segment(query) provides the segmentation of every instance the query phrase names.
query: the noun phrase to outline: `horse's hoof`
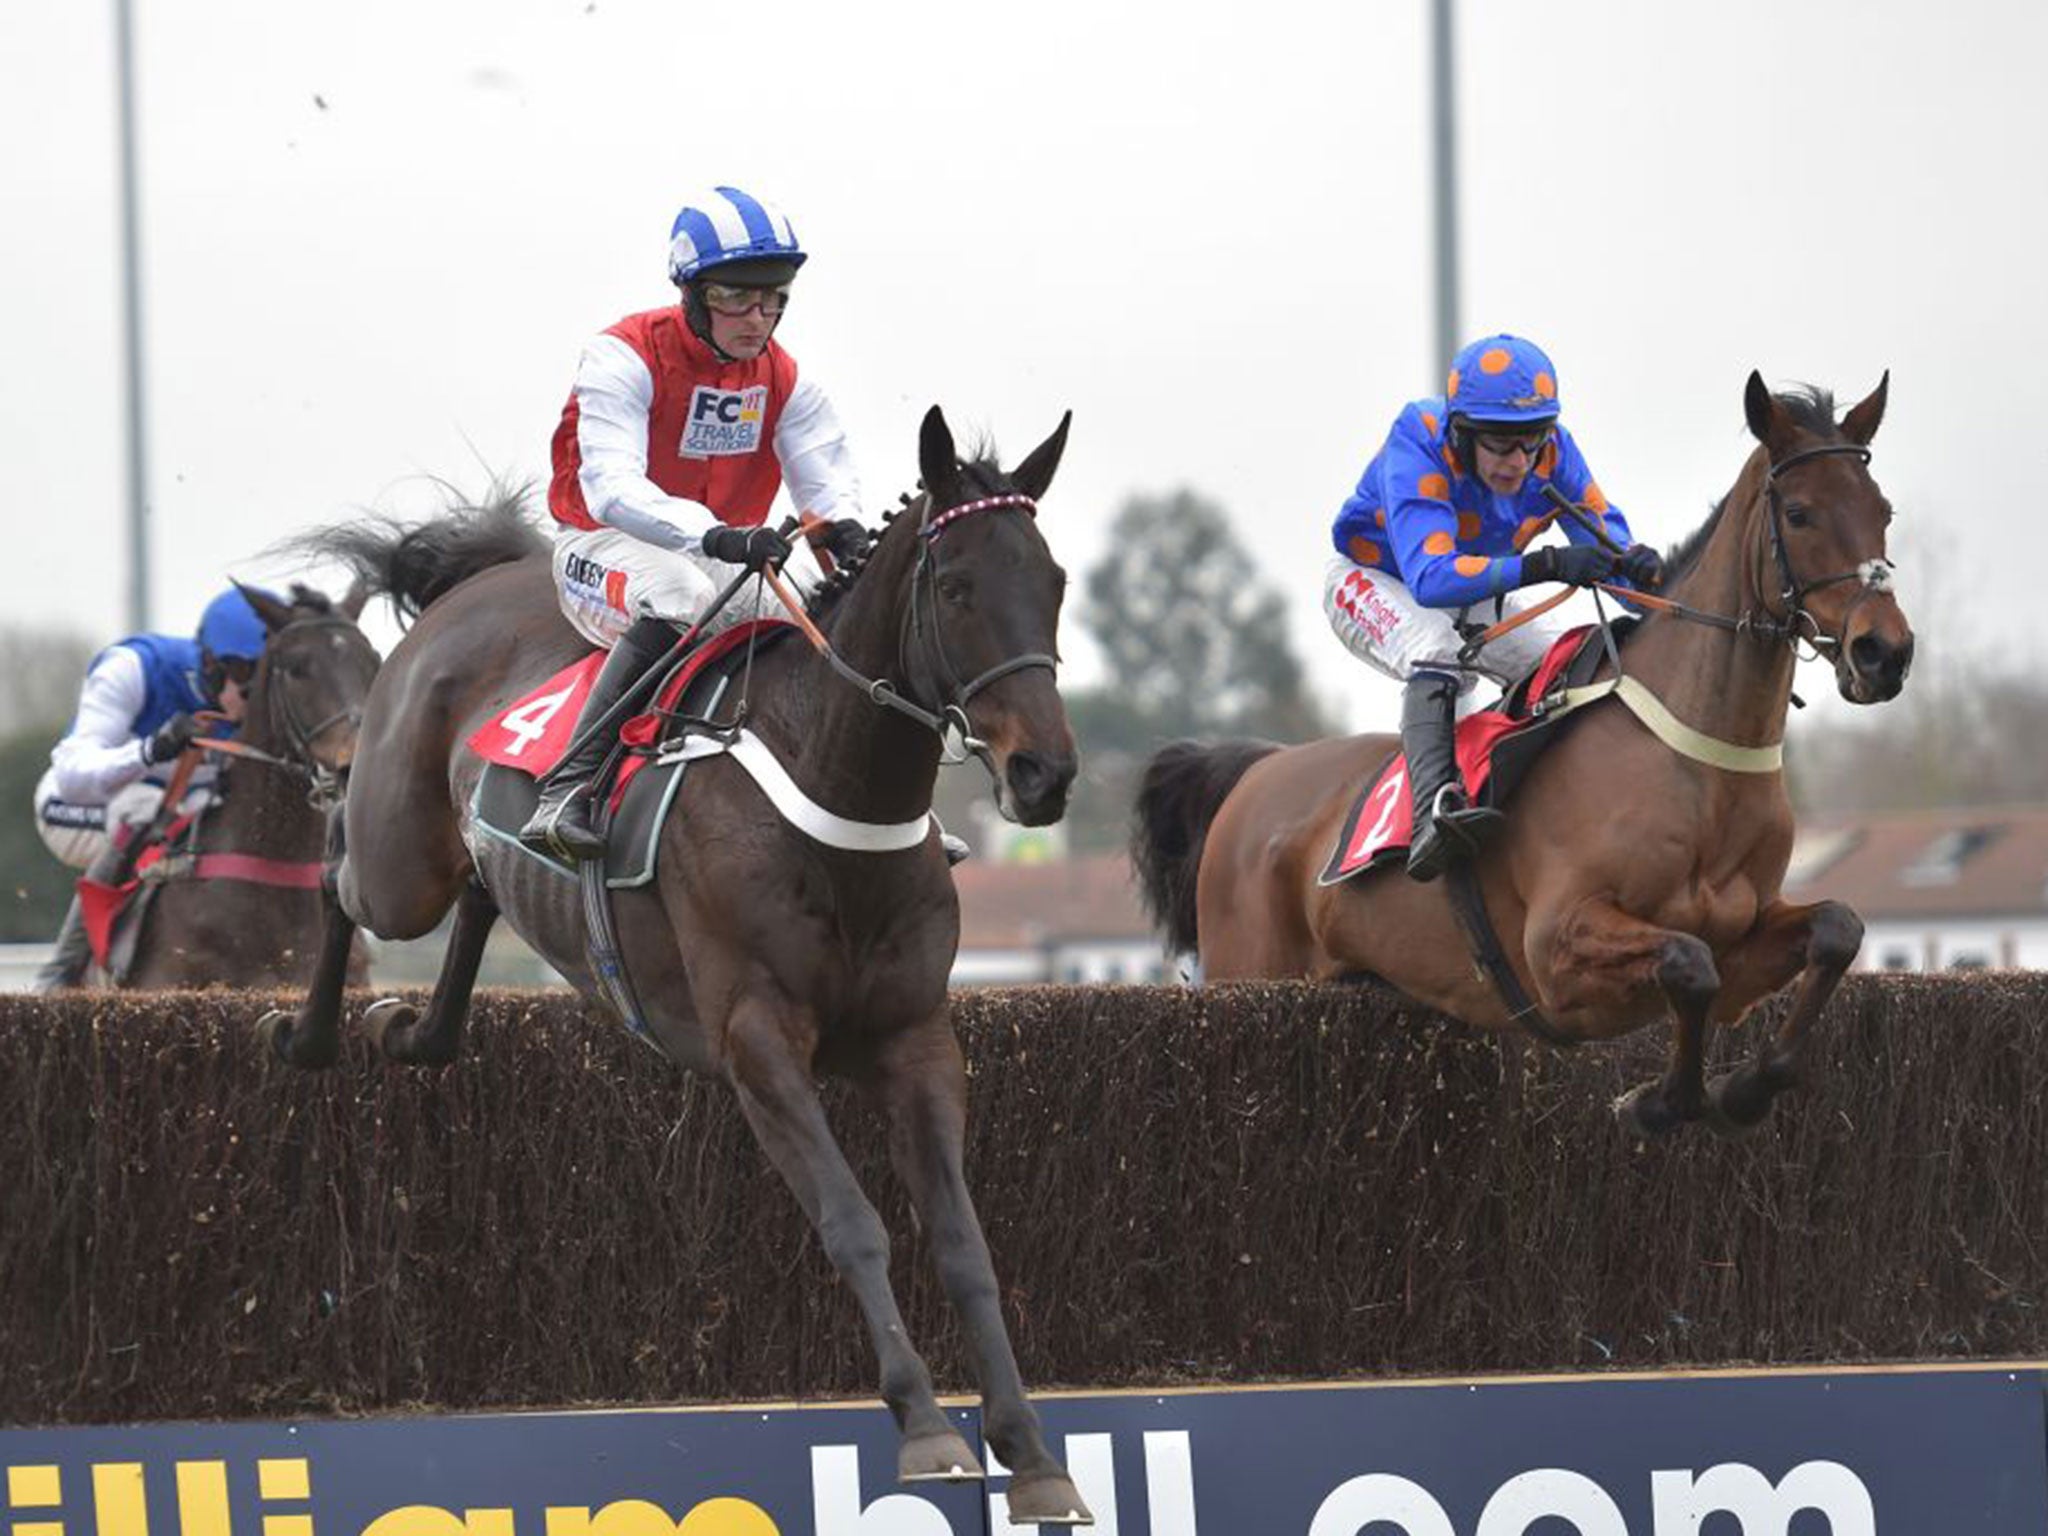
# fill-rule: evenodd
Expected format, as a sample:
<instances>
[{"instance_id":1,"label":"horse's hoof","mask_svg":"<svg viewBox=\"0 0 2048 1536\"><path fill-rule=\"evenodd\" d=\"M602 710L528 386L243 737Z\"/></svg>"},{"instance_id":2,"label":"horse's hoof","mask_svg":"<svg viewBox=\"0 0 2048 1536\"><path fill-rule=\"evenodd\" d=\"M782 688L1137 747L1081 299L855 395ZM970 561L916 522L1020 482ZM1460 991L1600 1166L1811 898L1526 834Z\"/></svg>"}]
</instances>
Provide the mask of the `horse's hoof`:
<instances>
[{"instance_id":1,"label":"horse's hoof","mask_svg":"<svg viewBox=\"0 0 2048 1536\"><path fill-rule=\"evenodd\" d=\"M396 1048L400 1042L389 1040L390 1032L395 1029L403 1030L417 1021L419 1011L398 997L379 999L367 1008L362 1019L362 1028L382 1054L393 1060L405 1059Z\"/></svg>"},{"instance_id":2,"label":"horse's hoof","mask_svg":"<svg viewBox=\"0 0 2048 1536\"><path fill-rule=\"evenodd\" d=\"M904 1442L899 1450L899 1479L905 1482L938 1480L955 1481L980 1479L986 1474L963 1437L950 1430L917 1436Z\"/></svg>"},{"instance_id":3,"label":"horse's hoof","mask_svg":"<svg viewBox=\"0 0 2048 1536\"><path fill-rule=\"evenodd\" d=\"M274 1008L262 1015L253 1027L258 1039L270 1048L272 1055L283 1064L299 1069L319 1069L332 1066L338 1054L338 1048L331 1049L323 1055L306 1053L295 1048L293 1041L297 1018L293 1012Z\"/></svg>"},{"instance_id":4,"label":"horse's hoof","mask_svg":"<svg viewBox=\"0 0 2048 1536\"><path fill-rule=\"evenodd\" d=\"M1742 1068L1713 1078L1708 1082L1706 1123L1715 1134L1727 1139L1738 1139L1753 1134L1768 1116L1771 1101L1767 1095L1760 1104L1752 1102L1755 1093L1745 1091L1746 1085L1738 1081L1742 1076Z\"/></svg>"},{"instance_id":5,"label":"horse's hoof","mask_svg":"<svg viewBox=\"0 0 2048 1536\"><path fill-rule=\"evenodd\" d=\"M1676 1128L1680 1121L1670 1110L1656 1082L1648 1082L1638 1086L1615 1100L1612 1107L1618 1125L1624 1133L1642 1141L1657 1140Z\"/></svg>"},{"instance_id":6,"label":"horse's hoof","mask_svg":"<svg viewBox=\"0 0 2048 1536\"><path fill-rule=\"evenodd\" d=\"M1054 1471L1013 1480L1007 1495L1008 1519L1012 1526L1093 1525L1095 1519L1072 1482L1064 1473Z\"/></svg>"}]
</instances>

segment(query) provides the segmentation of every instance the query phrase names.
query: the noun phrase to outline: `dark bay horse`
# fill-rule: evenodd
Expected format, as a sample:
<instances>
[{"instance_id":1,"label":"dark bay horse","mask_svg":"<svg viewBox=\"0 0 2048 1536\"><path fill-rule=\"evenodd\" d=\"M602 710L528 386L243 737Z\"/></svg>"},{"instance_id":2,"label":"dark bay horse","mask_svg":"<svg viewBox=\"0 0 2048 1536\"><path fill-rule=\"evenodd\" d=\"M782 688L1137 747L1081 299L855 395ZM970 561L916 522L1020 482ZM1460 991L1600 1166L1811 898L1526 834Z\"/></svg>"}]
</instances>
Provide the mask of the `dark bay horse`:
<instances>
[{"instance_id":1,"label":"dark bay horse","mask_svg":"<svg viewBox=\"0 0 2048 1536\"><path fill-rule=\"evenodd\" d=\"M355 750L357 728L380 658L355 622L368 595L360 586L337 604L313 589L294 584L288 603L253 588L241 588L268 629L264 653L248 685L246 714L236 738L215 748L225 757L217 801L201 819L194 847L173 863L179 872L164 881L147 912L123 986L133 988L304 985L311 979L324 928L320 882L329 806ZM362 957L350 951L351 979L364 979Z\"/></svg>"},{"instance_id":2,"label":"dark bay horse","mask_svg":"<svg viewBox=\"0 0 2048 1536\"><path fill-rule=\"evenodd\" d=\"M1794 834L1790 804L1771 750L1783 738L1799 646L1831 659L1841 695L1861 705L1890 699L1902 689L1915 641L1891 589L1885 537L1892 510L1866 467L1885 405L1886 381L1836 423L1831 397L1817 390L1774 396L1753 373L1744 396L1747 424L1759 444L1706 524L1672 553L1663 593L1691 612L1651 614L1620 650L1622 669L1691 730L1735 747L1744 771L1713 765L1666 742L1613 697L1572 718L1513 794L1505 829L1477 867L1484 902L1515 974L1559 1035L1574 1041L1612 1037L1669 1015L1676 1023L1669 1071L1616 1106L1625 1126L1646 1135L1704 1116L1725 1130L1759 1122L1777 1093L1796 1084L1803 1039L1861 945L1862 921L1836 901L1792 906L1779 897ZM1150 905L1177 950L1197 950L1204 979L1377 976L1421 1001L1480 1028L1510 1029L1509 1008L1474 964L1442 882L1420 885L1397 871L1370 872L1327 887L1318 881L1352 800L1399 746L1392 736L1361 736L1281 749L1263 743L1177 744L1154 757L1142 781L1131 849ZM1799 987L1785 1024L1754 1062L1706 1085L1702 1066L1706 1025L1732 1022L1796 977Z\"/></svg>"},{"instance_id":3,"label":"dark bay horse","mask_svg":"<svg viewBox=\"0 0 2048 1536\"><path fill-rule=\"evenodd\" d=\"M691 766L661 834L656 880L615 894L619 944L657 1040L679 1064L729 1081L758 1140L793 1190L863 1310L881 1366L882 1393L903 1431L898 1470L905 1479L979 1477L976 1457L943 1416L889 1286L887 1233L828 1128L814 1076L845 1076L888 1118L893 1160L932 1239L943 1284L962 1319L983 1388L987 1440L1010 1469L1013 1522L1086 1523L1086 1506L1045 1443L1012 1355L989 1255L962 1173L966 1081L948 1013L947 980L958 942L958 903L934 826L898 852L841 851L797 831L728 757ZM794 642L763 650L753 664L746 721L803 792L835 815L877 825L915 822L931 808L946 715L978 742L1007 813L1030 825L1059 819L1078 763L1053 668L1064 581L1034 518L1064 448L1067 421L1008 475L992 463L961 464L937 407L919 439L925 493L894 518L860 568L822 592L811 607L840 664L888 686L853 687L825 658ZM330 946L342 946L358 924L383 937L417 937L457 910L442 976L424 1014L385 1002L367 1020L386 1054L402 1062L443 1063L454 1055L483 939L498 913L586 995L598 997L576 885L531 854L475 832L467 817L482 765L464 743L478 727L588 650L560 614L543 545L502 516L430 525L409 535L341 536L332 548L419 618L383 668L370 698L347 794ZM263 1025L284 1060L313 1067L335 1059L340 975L325 964L297 1017L273 1014Z\"/></svg>"}]
</instances>

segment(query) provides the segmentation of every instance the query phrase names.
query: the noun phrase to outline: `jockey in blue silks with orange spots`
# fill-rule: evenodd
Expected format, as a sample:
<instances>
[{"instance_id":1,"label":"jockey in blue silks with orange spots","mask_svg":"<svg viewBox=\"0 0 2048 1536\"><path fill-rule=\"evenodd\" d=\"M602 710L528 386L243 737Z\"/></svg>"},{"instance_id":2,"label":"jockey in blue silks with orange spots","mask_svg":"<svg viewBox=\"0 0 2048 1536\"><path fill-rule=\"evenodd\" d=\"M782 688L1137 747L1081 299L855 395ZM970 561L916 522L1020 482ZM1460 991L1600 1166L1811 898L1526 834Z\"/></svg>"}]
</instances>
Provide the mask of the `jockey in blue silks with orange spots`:
<instances>
[{"instance_id":1,"label":"jockey in blue silks with orange spots","mask_svg":"<svg viewBox=\"0 0 2048 1536\"><path fill-rule=\"evenodd\" d=\"M1467 857L1500 822L1499 812L1469 804L1456 770L1452 735L1459 705L1482 673L1505 685L1533 669L1561 633L1561 626L1534 619L1461 661L1459 624L1487 625L1527 604L1509 595L1528 585L1560 581L1576 585L1620 579L1641 590L1657 585L1662 562L1654 549L1634 543L1623 514L1602 495L1570 433L1560 423L1556 370L1540 347L1518 337L1498 334L1469 344L1455 358L1444 395L1413 401L1403 410L1332 527L1336 554L1326 571L1325 610L1337 635L1356 656L1406 685L1401 729L1415 819L1407 870L1418 880L1434 880L1452 860ZM1554 517L1544 487L1552 486L1600 520L1619 557L1574 517L1557 519L1570 544L1523 551Z\"/></svg>"}]
</instances>

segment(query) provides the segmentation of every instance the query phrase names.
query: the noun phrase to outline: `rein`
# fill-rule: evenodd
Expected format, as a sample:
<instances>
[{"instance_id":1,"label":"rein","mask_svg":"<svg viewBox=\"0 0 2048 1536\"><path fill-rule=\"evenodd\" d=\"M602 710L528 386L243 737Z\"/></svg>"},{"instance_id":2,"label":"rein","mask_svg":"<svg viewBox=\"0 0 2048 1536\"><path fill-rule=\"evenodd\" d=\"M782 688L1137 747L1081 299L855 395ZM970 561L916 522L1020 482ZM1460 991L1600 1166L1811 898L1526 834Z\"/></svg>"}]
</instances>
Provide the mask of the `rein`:
<instances>
[{"instance_id":1,"label":"rein","mask_svg":"<svg viewBox=\"0 0 2048 1536\"><path fill-rule=\"evenodd\" d=\"M842 658L778 575L764 569L763 576L817 653L875 704L908 717L940 737L945 761L958 762L974 754L993 772L993 760L986 743L971 734L966 708L973 698L1003 677L1032 668L1056 669L1055 657L1044 653L1026 653L1004 660L962 684L947 652L939 623L936 597L938 569L933 553L938 537L950 526L973 513L1014 508L1036 517L1035 499L1014 491L972 500L933 515L929 512L917 535L922 542L911 578L911 595L899 637L898 670L911 672L910 645L929 631L934 660L950 696L935 712L912 702L891 678L869 678ZM957 731L958 749L952 743Z\"/></svg>"}]
</instances>

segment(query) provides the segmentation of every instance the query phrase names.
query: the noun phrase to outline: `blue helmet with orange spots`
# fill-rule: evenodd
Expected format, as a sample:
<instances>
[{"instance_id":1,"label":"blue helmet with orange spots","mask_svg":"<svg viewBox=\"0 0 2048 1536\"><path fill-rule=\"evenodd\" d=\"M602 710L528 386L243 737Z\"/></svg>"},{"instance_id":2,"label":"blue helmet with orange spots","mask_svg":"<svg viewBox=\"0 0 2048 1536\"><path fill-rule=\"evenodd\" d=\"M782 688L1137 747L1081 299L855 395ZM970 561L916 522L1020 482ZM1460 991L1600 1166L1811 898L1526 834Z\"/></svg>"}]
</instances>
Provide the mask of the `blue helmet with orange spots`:
<instances>
[{"instance_id":1,"label":"blue helmet with orange spots","mask_svg":"<svg viewBox=\"0 0 2048 1536\"><path fill-rule=\"evenodd\" d=\"M1451 422L1541 425L1554 421L1560 412L1555 368L1543 350L1530 341L1503 333L1472 342L1458 353L1447 380L1446 399Z\"/></svg>"}]
</instances>

